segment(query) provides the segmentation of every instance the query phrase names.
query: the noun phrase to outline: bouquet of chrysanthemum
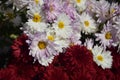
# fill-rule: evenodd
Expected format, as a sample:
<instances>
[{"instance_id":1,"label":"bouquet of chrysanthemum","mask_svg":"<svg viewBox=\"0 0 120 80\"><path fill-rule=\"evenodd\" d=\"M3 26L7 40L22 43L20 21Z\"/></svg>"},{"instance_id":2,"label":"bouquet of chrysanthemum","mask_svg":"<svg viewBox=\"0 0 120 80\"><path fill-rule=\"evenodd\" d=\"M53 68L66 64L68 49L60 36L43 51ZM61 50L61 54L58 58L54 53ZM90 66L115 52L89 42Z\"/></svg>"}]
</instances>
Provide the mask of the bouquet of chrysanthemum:
<instances>
[{"instance_id":1,"label":"bouquet of chrysanthemum","mask_svg":"<svg viewBox=\"0 0 120 80\"><path fill-rule=\"evenodd\" d=\"M108 1L102 0L97 1L95 0L13 0L16 8L18 10L26 6L27 12L26 17L27 15L28 21L21 28L24 33L19 38L15 40L12 46L13 57L10 61L7 68L0 70L0 79L9 80L120 80L120 43L120 7L119 3L115 2L109 3Z\"/></svg>"}]
</instances>

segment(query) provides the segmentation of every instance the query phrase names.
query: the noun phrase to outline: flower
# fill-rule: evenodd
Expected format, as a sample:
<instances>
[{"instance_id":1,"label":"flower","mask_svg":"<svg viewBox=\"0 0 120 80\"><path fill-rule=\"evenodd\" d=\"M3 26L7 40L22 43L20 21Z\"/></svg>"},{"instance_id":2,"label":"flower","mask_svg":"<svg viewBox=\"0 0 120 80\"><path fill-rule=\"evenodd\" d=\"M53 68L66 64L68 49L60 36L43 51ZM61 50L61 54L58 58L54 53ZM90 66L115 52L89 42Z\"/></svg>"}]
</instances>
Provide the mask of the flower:
<instances>
[{"instance_id":1,"label":"flower","mask_svg":"<svg viewBox=\"0 0 120 80\"><path fill-rule=\"evenodd\" d=\"M90 14L90 15L94 17L94 13L96 12L97 1L95 0L89 0L86 2L86 6L87 6L85 11Z\"/></svg>"},{"instance_id":2,"label":"flower","mask_svg":"<svg viewBox=\"0 0 120 80\"><path fill-rule=\"evenodd\" d=\"M55 29L56 36L63 38L69 38L70 37L72 33L72 29L70 25L71 23L69 16L64 13L63 13L59 15L57 20L53 25L54 30Z\"/></svg>"},{"instance_id":3,"label":"flower","mask_svg":"<svg viewBox=\"0 0 120 80\"><path fill-rule=\"evenodd\" d=\"M95 45L97 46L94 46L93 50L92 48L93 58L93 59L96 63L97 65L102 67L103 69L107 68L111 68L112 66L112 60L113 62L112 56L110 51L106 51L102 49L104 48L100 46Z\"/></svg>"},{"instance_id":4,"label":"flower","mask_svg":"<svg viewBox=\"0 0 120 80\"><path fill-rule=\"evenodd\" d=\"M0 79L3 80L30 80L34 77L32 76L36 76L35 75L34 67L33 67L29 65L24 65L26 64L22 65L19 64L15 65L9 65L7 68L3 69L0 70L0 76L1 74Z\"/></svg>"},{"instance_id":5,"label":"flower","mask_svg":"<svg viewBox=\"0 0 120 80\"><path fill-rule=\"evenodd\" d=\"M105 49L106 47L107 46L111 46L113 41L112 38L112 33L110 28L108 27L110 26L104 25L103 27L103 31L102 29L101 33L95 33L95 34L97 38L96 37L97 42L99 39L101 44Z\"/></svg>"},{"instance_id":6,"label":"flower","mask_svg":"<svg viewBox=\"0 0 120 80\"><path fill-rule=\"evenodd\" d=\"M73 33L70 38L69 41L70 39L70 46L75 45L81 45L81 40L80 42L81 34L78 32L73 32Z\"/></svg>"},{"instance_id":7,"label":"flower","mask_svg":"<svg viewBox=\"0 0 120 80\"><path fill-rule=\"evenodd\" d=\"M51 63L53 58L54 58L55 55L59 55L58 54L55 49L55 48L57 45L53 42L52 42L47 39L46 38L46 33L38 33L34 35L32 40L29 41L31 42L29 48L30 50L29 55L33 55L31 56L34 57L34 60L38 60L40 64L45 65L43 66L48 66L49 64L50 63Z\"/></svg>"},{"instance_id":8,"label":"flower","mask_svg":"<svg viewBox=\"0 0 120 80\"><path fill-rule=\"evenodd\" d=\"M95 77L93 75L97 74L96 73L96 71L93 64L92 55L90 51L89 50L88 51L86 47L78 45L73 45L75 46L71 46L68 48L67 49L65 53L62 53L55 57L52 64L53 65L60 68L64 71L66 72L69 77L69 79L73 80L86 79L91 79L91 80Z\"/></svg>"},{"instance_id":9,"label":"flower","mask_svg":"<svg viewBox=\"0 0 120 80\"><path fill-rule=\"evenodd\" d=\"M69 76L67 74L63 69L62 67L49 66L44 74L44 78L42 79L49 80L69 80ZM56 74L57 73L59 74Z\"/></svg>"},{"instance_id":10,"label":"flower","mask_svg":"<svg viewBox=\"0 0 120 80\"><path fill-rule=\"evenodd\" d=\"M68 1L64 1L62 6L64 7L62 7L63 11L64 12L68 15L70 16L71 21L75 20L77 17L77 12L73 5Z\"/></svg>"},{"instance_id":11,"label":"flower","mask_svg":"<svg viewBox=\"0 0 120 80\"><path fill-rule=\"evenodd\" d=\"M26 40L29 38L24 34L21 35L21 36L16 39L11 47L12 49L12 54L16 60L16 61L25 62L23 63L32 62L32 57L29 56L29 52L28 47L29 47L27 43L26 44Z\"/></svg>"},{"instance_id":12,"label":"flower","mask_svg":"<svg viewBox=\"0 0 120 80\"><path fill-rule=\"evenodd\" d=\"M116 15L117 13L118 7L118 3L115 3L113 2L110 7L110 17Z\"/></svg>"},{"instance_id":13,"label":"flower","mask_svg":"<svg viewBox=\"0 0 120 80\"><path fill-rule=\"evenodd\" d=\"M29 7L29 9L27 11L27 15L28 19L31 19L35 22L42 22L44 20L44 16L42 10L40 6L33 6Z\"/></svg>"},{"instance_id":14,"label":"flower","mask_svg":"<svg viewBox=\"0 0 120 80\"><path fill-rule=\"evenodd\" d=\"M58 53L61 52L62 53L63 52L63 48L65 48L69 47L70 41L67 39L63 39L58 36L55 34L55 30L53 28L49 27L49 29L48 27L46 31L47 33L46 38L51 41L58 45L58 46L55 47L55 48Z\"/></svg>"},{"instance_id":15,"label":"flower","mask_svg":"<svg viewBox=\"0 0 120 80\"><path fill-rule=\"evenodd\" d=\"M83 32L87 34L91 33L95 33L97 29L96 26L95 22L89 14L85 13L84 13L80 15L80 23L81 23L80 27L82 31Z\"/></svg>"},{"instance_id":16,"label":"flower","mask_svg":"<svg viewBox=\"0 0 120 80\"><path fill-rule=\"evenodd\" d=\"M82 11L86 9L86 0L74 0L74 2L77 6L78 7L78 11L82 12Z\"/></svg>"},{"instance_id":17,"label":"flower","mask_svg":"<svg viewBox=\"0 0 120 80\"><path fill-rule=\"evenodd\" d=\"M110 2L109 4L108 1L104 0L99 0L101 1L97 1L96 4L95 9L96 17L98 17L98 18L97 22L100 23L101 23L105 22L108 18L108 16L107 16L109 13Z\"/></svg>"},{"instance_id":18,"label":"flower","mask_svg":"<svg viewBox=\"0 0 120 80\"><path fill-rule=\"evenodd\" d=\"M61 8L61 2L58 0L44 0L44 4L43 8L45 13L46 19L48 22L53 22L57 17L57 15L59 15L61 11L62 6Z\"/></svg>"},{"instance_id":19,"label":"flower","mask_svg":"<svg viewBox=\"0 0 120 80\"><path fill-rule=\"evenodd\" d=\"M108 49L109 50L110 50L112 54L113 58L113 65L111 69L111 70L115 76L115 79L118 80L120 79L120 75L119 77L120 71L120 55L118 51L117 52L118 48L119 47L115 47L113 46Z\"/></svg>"},{"instance_id":20,"label":"flower","mask_svg":"<svg viewBox=\"0 0 120 80\"><path fill-rule=\"evenodd\" d=\"M91 39L86 39L85 44L84 42L84 46L86 46L88 50L92 50L94 43L95 42Z\"/></svg>"},{"instance_id":21,"label":"flower","mask_svg":"<svg viewBox=\"0 0 120 80\"><path fill-rule=\"evenodd\" d=\"M91 51L90 53L89 49L88 51L86 47L78 45L72 45L74 46L69 46L71 47L67 48L65 53L63 54L59 54L59 61L60 65L65 67L66 71L71 74L75 72L78 72L81 68L85 67L83 68L87 70L89 66L89 70L91 66L92 67L93 67L92 64L93 63Z\"/></svg>"},{"instance_id":22,"label":"flower","mask_svg":"<svg viewBox=\"0 0 120 80\"><path fill-rule=\"evenodd\" d=\"M119 15L115 21L115 25L113 27L117 30L117 34L116 35L120 41L120 35L119 37L120 33L120 17Z\"/></svg>"},{"instance_id":23,"label":"flower","mask_svg":"<svg viewBox=\"0 0 120 80\"><path fill-rule=\"evenodd\" d=\"M111 70L112 69L103 69L100 67L96 65L95 64L96 74L94 74L94 79L97 80L114 80L115 79L115 75L114 74Z\"/></svg>"},{"instance_id":24,"label":"flower","mask_svg":"<svg viewBox=\"0 0 120 80\"><path fill-rule=\"evenodd\" d=\"M35 5L33 6L37 5L38 7L38 5L42 6L43 4L43 0L26 0L28 1L24 0L17 0L19 1L13 0L14 6L17 7L18 10L26 6L27 6L28 9L29 7Z\"/></svg>"},{"instance_id":25,"label":"flower","mask_svg":"<svg viewBox=\"0 0 120 80\"><path fill-rule=\"evenodd\" d=\"M28 23L27 21L25 25L24 23L23 31L24 29L24 33L28 34L26 35L33 34L34 34L38 32L45 32L45 31L47 27L46 23L42 22L35 22L34 20L30 19L29 18Z\"/></svg>"}]
</instances>

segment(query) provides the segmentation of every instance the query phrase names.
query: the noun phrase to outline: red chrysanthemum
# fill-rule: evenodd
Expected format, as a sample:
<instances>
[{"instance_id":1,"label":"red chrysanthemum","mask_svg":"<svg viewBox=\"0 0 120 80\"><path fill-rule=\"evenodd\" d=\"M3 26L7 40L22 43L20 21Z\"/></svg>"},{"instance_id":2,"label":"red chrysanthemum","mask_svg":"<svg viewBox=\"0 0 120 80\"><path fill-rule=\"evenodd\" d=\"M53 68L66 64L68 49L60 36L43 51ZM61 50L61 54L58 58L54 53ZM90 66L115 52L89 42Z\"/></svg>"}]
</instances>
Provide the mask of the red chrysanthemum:
<instances>
[{"instance_id":1,"label":"red chrysanthemum","mask_svg":"<svg viewBox=\"0 0 120 80\"><path fill-rule=\"evenodd\" d=\"M67 49L65 53L61 53L59 56L55 57L54 61L53 62L54 65L56 66L60 66L64 67L64 69L67 73L69 76L71 80L87 79L92 79L94 74L96 73L96 72L93 65L93 59L92 54L86 47L77 45L74 45Z\"/></svg>"},{"instance_id":2,"label":"red chrysanthemum","mask_svg":"<svg viewBox=\"0 0 120 80\"><path fill-rule=\"evenodd\" d=\"M94 68L94 67L89 66L91 67L87 68L83 68L85 67L79 69L78 71L73 71L71 75L71 73L68 73L71 79L72 80L93 80L94 78L94 74L95 76L96 72Z\"/></svg>"},{"instance_id":3,"label":"red chrysanthemum","mask_svg":"<svg viewBox=\"0 0 120 80\"><path fill-rule=\"evenodd\" d=\"M111 70L112 69L104 69L99 66L96 64L93 65L96 67L94 67L96 70L96 74L94 75L94 79L92 80L115 80L115 77Z\"/></svg>"},{"instance_id":4,"label":"red chrysanthemum","mask_svg":"<svg viewBox=\"0 0 120 80\"><path fill-rule=\"evenodd\" d=\"M13 56L17 59L15 60L19 60L23 62L27 62L32 61L32 57L30 56L29 56L28 43L27 45L26 40L29 38L24 34L22 35L15 40L12 46L12 48Z\"/></svg>"},{"instance_id":5,"label":"red chrysanthemum","mask_svg":"<svg viewBox=\"0 0 120 80\"><path fill-rule=\"evenodd\" d=\"M85 47L84 46L74 45L76 46L72 46L66 50L66 53L59 55L61 56L60 59L61 57L61 62L64 66L69 67L71 67L72 70L74 66L74 68L80 67L78 68L83 67L90 67L92 65L93 61L92 53Z\"/></svg>"},{"instance_id":6,"label":"red chrysanthemum","mask_svg":"<svg viewBox=\"0 0 120 80\"><path fill-rule=\"evenodd\" d=\"M30 63L32 64L28 63L13 63L15 64L11 63L13 64L8 65L8 67L4 69L1 69L0 72L0 80L33 80L38 77L36 76L39 76L39 79L42 79L45 69L46 68L42 66L37 63L35 64Z\"/></svg>"},{"instance_id":7,"label":"red chrysanthemum","mask_svg":"<svg viewBox=\"0 0 120 80\"><path fill-rule=\"evenodd\" d=\"M17 66L15 65L10 65L6 68L1 70L0 73L0 80L31 80L33 76L34 77L35 76L35 72L34 72L33 68L30 67L32 66L22 65Z\"/></svg>"},{"instance_id":8,"label":"red chrysanthemum","mask_svg":"<svg viewBox=\"0 0 120 80\"><path fill-rule=\"evenodd\" d=\"M29 55L28 44L26 43L27 37L27 36L23 34L24 35L22 35L15 40L13 45L12 46L12 52L14 53L12 53L14 57L12 57L8 64L7 68L0 70L0 80L2 79L5 80L35 80L42 79L44 73L46 69L45 67L41 65L37 62L33 63L33 58L30 56ZM4 73L8 72L7 73L7 74ZM12 70L12 74L11 72Z\"/></svg>"},{"instance_id":9,"label":"red chrysanthemum","mask_svg":"<svg viewBox=\"0 0 120 80\"><path fill-rule=\"evenodd\" d=\"M47 66L47 69L45 73L44 74L44 79L42 80L69 80L69 78L65 71L64 71L62 67L49 66L48 68Z\"/></svg>"},{"instance_id":10,"label":"red chrysanthemum","mask_svg":"<svg viewBox=\"0 0 120 80\"><path fill-rule=\"evenodd\" d=\"M113 58L113 62L112 69L111 69L115 76L115 80L120 80L120 55L117 50L117 47L112 47L108 49L111 51Z\"/></svg>"}]
</instances>

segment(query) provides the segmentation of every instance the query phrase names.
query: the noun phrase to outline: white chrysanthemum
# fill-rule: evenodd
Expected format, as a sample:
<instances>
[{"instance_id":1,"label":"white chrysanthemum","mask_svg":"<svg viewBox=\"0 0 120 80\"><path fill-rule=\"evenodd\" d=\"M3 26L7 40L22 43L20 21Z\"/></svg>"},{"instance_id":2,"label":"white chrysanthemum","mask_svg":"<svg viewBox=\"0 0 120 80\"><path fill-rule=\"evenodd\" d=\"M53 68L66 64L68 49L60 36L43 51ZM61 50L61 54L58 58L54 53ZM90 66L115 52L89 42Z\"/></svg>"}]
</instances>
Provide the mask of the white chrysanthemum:
<instances>
[{"instance_id":1,"label":"white chrysanthemum","mask_svg":"<svg viewBox=\"0 0 120 80\"><path fill-rule=\"evenodd\" d=\"M67 39L63 39L57 36L56 36L55 32L53 28L48 28L47 30L47 34L46 38L50 41L54 42L57 46L54 48L56 49L58 53L63 51L63 47L64 48L70 47L69 46L70 41Z\"/></svg>"},{"instance_id":2,"label":"white chrysanthemum","mask_svg":"<svg viewBox=\"0 0 120 80\"><path fill-rule=\"evenodd\" d=\"M54 56L50 56L48 57L41 57L40 60L37 61L42 65L47 66L49 66L50 62L51 64L54 58ZM33 60L36 61L36 59Z\"/></svg>"},{"instance_id":3,"label":"white chrysanthemum","mask_svg":"<svg viewBox=\"0 0 120 80\"><path fill-rule=\"evenodd\" d=\"M94 43L95 42L91 39L86 39L85 44L84 42L84 46L88 47L87 48L87 49L92 50Z\"/></svg>"},{"instance_id":4,"label":"white chrysanthemum","mask_svg":"<svg viewBox=\"0 0 120 80\"><path fill-rule=\"evenodd\" d=\"M80 12L86 9L86 0L76 0L74 1L78 8Z\"/></svg>"},{"instance_id":5,"label":"white chrysanthemum","mask_svg":"<svg viewBox=\"0 0 120 80\"><path fill-rule=\"evenodd\" d=\"M103 48L106 48L106 46L111 46L113 41L112 36L112 34L110 28L104 25L104 27L102 31L100 32L102 33L96 33L95 35L97 36L96 40L99 41L100 40L101 45L105 47Z\"/></svg>"},{"instance_id":6,"label":"white chrysanthemum","mask_svg":"<svg viewBox=\"0 0 120 80\"><path fill-rule=\"evenodd\" d=\"M45 31L47 27L47 23L44 22L42 18L43 16L40 15L40 13L34 13L35 10L31 11L31 19L28 19L28 23L27 21L23 28L23 29L26 34L30 34L28 33L33 34L37 32L44 32Z\"/></svg>"},{"instance_id":7,"label":"white chrysanthemum","mask_svg":"<svg viewBox=\"0 0 120 80\"><path fill-rule=\"evenodd\" d=\"M100 23L104 23L108 18L107 14L108 15L109 15L110 3L106 0L101 0L97 1L95 8L95 10L94 10L96 14L96 18L97 16L98 18L97 22Z\"/></svg>"},{"instance_id":8,"label":"white chrysanthemum","mask_svg":"<svg viewBox=\"0 0 120 80\"><path fill-rule=\"evenodd\" d=\"M96 26L95 22L89 14L85 13L83 13L80 17L81 24L80 27L82 31L83 32L87 34L88 33L92 33L96 32L97 29Z\"/></svg>"},{"instance_id":9,"label":"white chrysanthemum","mask_svg":"<svg viewBox=\"0 0 120 80\"><path fill-rule=\"evenodd\" d=\"M41 7L31 7L29 8L31 9L27 10L27 14L28 18L32 18L36 15L42 16L41 17L42 20L43 18L43 13L41 9Z\"/></svg>"},{"instance_id":10,"label":"white chrysanthemum","mask_svg":"<svg viewBox=\"0 0 120 80\"><path fill-rule=\"evenodd\" d=\"M72 33L72 29L70 25L71 22L69 16L67 16L67 15L63 13L59 15L57 20L53 25L54 30L55 29L56 36L64 38L69 38L70 37Z\"/></svg>"},{"instance_id":11,"label":"white chrysanthemum","mask_svg":"<svg viewBox=\"0 0 120 80\"><path fill-rule=\"evenodd\" d=\"M69 39L70 43L70 45L81 45L81 40L80 42L81 34L79 32L75 32L75 30Z\"/></svg>"},{"instance_id":12,"label":"white chrysanthemum","mask_svg":"<svg viewBox=\"0 0 120 80\"><path fill-rule=\"evenodd\" d=\"M107 68L111 68L112 67L112 63L113 59L112 58L111 53L112 52L103 50L103 48L99 46L95 46L92 50L93 55L93 59L96 63L97 65L102 67L103 69Z\"/></svg>"},{"instance_id":13,"label":"white chrysanthemum","mask_svg":"<svg viewBox=\"0 0 120 80\"><path fill-rule=\"evenodd\" d=\"M27 7L32 6L30 5L35 5L33 6L38 5L43 5L43 0L12 0L14 5L19 9L20 9L27 5Z\"/></svg>"},{"instance_id":14,"label":"white chrysanthemum","mask_svg":"<svg viewBox=\"0 0 120 80\"><path fill-rule=\"evenodd\" d=\"M23 28L23 29L27 34L31 33L29 34L33 34L37 32L45 32L46 28L47 28L47 24L43 22L35 22L31 19L29 19L28 22L27 21Z\"/></svg>"},{"instance_id":15,"label":"white chrysanthemum","mask_svg":"<svg viewBox=\"0 0 120 80\"><path fill-rule=\"evenodd\" d=\"M117 16L117 20L115 22L115 26L114 24L113 29L115 29L116 33L117 34L113 36L117 37L117 41L116 42L118 46L119 51L118 49L119 53L120 51L120 16Z\"/></svg>"},{"instance_id":16,"label":"white chrysanthemum","mask_svg":"<svg viewBox=\"0 0 120 80\"><path fill-rule=\"evenodd\" d=\"M30 40L30 44L29 48L30 50L29 55L33 55L31 56L35 58L36 61L37 59L39 63L45 66L49 66L47 65L52 62L53 56L58 55L57 50L56 52L55 47L57 46L54 42L50 42L47 38L46 40L46 33L39 33L35 34L32 38L32 40Z\"/></svg>"},{"instance_id":17,"label":"white chrysanthemum","mask_svg":"<svg viewBox=\"0 0 120 80\"><path fill-rule=\"evenodd\" d=\"M55 47L55 48L57 51L62 53L64 48L68 48L70 43L70 41L66 39L59 39L55 41L55 44L60 45Z\"/></svg>"},{"instance_id":18,"label":"white chrysanthemum","mask_svg":"<svg viewBox=\"0 0 120 80\"><path fill-rule=\"evenodd\" d=\"M116 25L115 23L114 28L116 29L117 33L118 34L114 36L117 36L120 41L120 16L118 16L117 19L116 23L115 21Z\"/></svg>"},{"instance_id":19,"label":"white chrysanthemum","mask_svg":"<svg viewBox=\"0 0 120 80\"><path fill-rule=\"evenodd\" d=\"M86 11L90 13L91 15L95 15L94 14L96 11L97 1L95 0L88 0L86 3L87 9L86 7Z\"/></svg>"},{"instance_id":20,"label":"white chrysanthemum","mask_svg":"<svg viewBox=\"0 0 120 80\"><path fill-rule=\"evenodd\" d=\"M118 7L118 3L115 3L113 2L110 7L110 16L114 16L116 11L118 10L116 8Z\"/></svg>"},{"instance_id":21,"label":"white chrysanthemum","mask_svg":"<svg viewBox=\"0 0 120 80\"><path fill-rule=\"evenodd\" d=\"M37 6L38 5L42 6L44 3L44 1L42 0L29 0L29 4L28 2L29 5L33 5L33 4Z\"/></svg>"}]
</instances>

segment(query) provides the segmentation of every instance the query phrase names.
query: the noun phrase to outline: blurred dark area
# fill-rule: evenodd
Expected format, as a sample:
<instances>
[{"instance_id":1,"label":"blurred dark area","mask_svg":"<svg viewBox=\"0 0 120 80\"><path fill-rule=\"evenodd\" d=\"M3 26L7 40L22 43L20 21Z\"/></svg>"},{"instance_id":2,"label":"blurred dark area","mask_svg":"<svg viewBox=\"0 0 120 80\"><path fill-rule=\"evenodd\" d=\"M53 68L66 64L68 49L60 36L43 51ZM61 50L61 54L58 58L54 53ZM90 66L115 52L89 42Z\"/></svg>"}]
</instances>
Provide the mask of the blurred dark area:
<instances>
[{"instance_id":1,"label":"blurred dark area","mask_svg":"<svg viewBox=\"0 0 120 80\"><path fill-rule=\"evenodd\" d=\"M22 23L26 22L25 10L20 11L16 10L15 6L13 9L13 5L12 0L0 0L0 68L1 68L5 67L11 55L10 52L11 54L11 46L13 43L13 42L22 32L20 29L21 26L22 28ZM24 19L21 19L22 18Z\"/></svg>"}]
</instances>

